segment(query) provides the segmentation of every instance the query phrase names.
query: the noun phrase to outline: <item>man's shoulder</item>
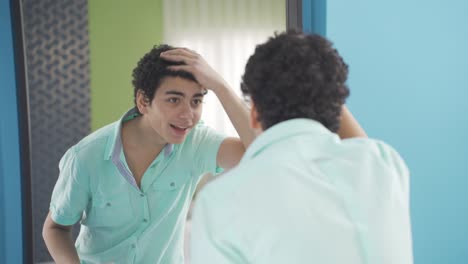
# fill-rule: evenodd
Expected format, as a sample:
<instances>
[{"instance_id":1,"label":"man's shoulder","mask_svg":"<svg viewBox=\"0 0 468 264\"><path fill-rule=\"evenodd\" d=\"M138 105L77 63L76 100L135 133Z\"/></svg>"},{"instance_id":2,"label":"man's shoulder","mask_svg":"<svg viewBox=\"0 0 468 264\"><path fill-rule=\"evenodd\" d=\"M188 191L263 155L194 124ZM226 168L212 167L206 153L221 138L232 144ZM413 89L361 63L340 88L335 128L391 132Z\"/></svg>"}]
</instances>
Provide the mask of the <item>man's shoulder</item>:
<instances>
[{"instance_id":1,"label":"man's shoulder","mask_svg":"<svg viewBox=\"0 0 468 264\"><path fill-rule=\"evenodd\" d=\"M366 156L371 155L372 157L382 161L387 167L395 168L400 174L405 175L410 174L405 161L397 150L389 144L383 141L378 139L364 138L354 138L352 139L343 140L343 150L352 155L358 156L362 155Z\"/></svg>"},{"instance_id":2,"label":"man's shoulder","mask_svg":"<svg viewBox=\"0 0 468 264\"><path fill-rule=\"evenodd\" d=\"M187 141L202 141L206 139L210 136L219 134L218 132L209 126L205 124L201 119L198 124L194 126L187 137Z\"/></svg>"},{"instance_id":3,"label":"man's shoulder","mask_svg":"<svg viewBox=\"0 0 468 264\"><path fill-rule=\"evenodd\" d=\"M115 136L115 132L118 126L118 122L114 122L103 127L91 133L79 141L74 147L75 151L78 156L87 155L91 153L97 153L97 152L101 153L105 150L109 140L110 140Z\"/></svg>"},{"instance_id":4,"label":"man's shoulder","mask_svg":"<svg viewBox=\"0 0 468 264\"><path fill-rule=\"evenodd\" d=\"M385 159L391 156L399 155L396 149L389 144L383 141L378 139L366 138L349 138L351 139L342 140L343 146L350 148L360 148L365 149Z\"/></svg>"},{"instance_id":5,"label":"man's shoulder","mask_svg":"<svg viewBox=\"0 0 468 264\"><path fill-rule=\"evenodd\" d=\"M179 150L183 152L184 154L189 155L193 155L193 152L202 151L209 149L212 149L213 146L218 145L226 138L223 134L219 133L212 128L206 125L201 121L196 125L194 126L187 136L183 143L179 146Z\"/></svg>"}]
</instances>

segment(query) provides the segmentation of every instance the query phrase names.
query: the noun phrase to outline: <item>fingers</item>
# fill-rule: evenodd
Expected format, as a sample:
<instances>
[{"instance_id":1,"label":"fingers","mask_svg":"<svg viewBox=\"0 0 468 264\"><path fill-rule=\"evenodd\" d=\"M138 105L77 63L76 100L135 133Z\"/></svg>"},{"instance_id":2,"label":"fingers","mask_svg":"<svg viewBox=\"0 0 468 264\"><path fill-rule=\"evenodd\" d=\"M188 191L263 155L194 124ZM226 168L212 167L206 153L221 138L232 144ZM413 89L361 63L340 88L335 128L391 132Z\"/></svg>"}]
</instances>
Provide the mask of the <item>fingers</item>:
<instances>
[{"instance_id":1,"label":"fingers","mask_svg":"<svg viewBox=\"0 0 468 264\"><path fill-rule=\"evenodd\" d=\"M202 60L201 56L199 55L195 52L186 48L179 48L171 50L163 52L162 52L160 56L165 59L168 60L176 62L183 62L188 65L193 65L197 64L198 61Z\"/></svg>"},{"instance_id":2,"label":"fingers","mask_svg":"<svg viewBox=\"0 0 468 264\"><path fill-rule=\"evenodd\" d=\"M192 73L194 69L193 70L193 66L189 65L175 65L167 67L169 69L173 71L183 71Z\"/></svg>"},{"instance_id":3,"label":"fingers","mask_svg":"<svg viewBox=\"0 0 468 264\"><path fill-rule=\"evenodd\" d=\"M174 49L166 51L161 53L161 56L165 58L169 58L178 56L178 58L186 58L194 60L200 58L200 55L196 53L196 52L186 48L176 48L178 49Z\"/></svg>"},{"instance_id":4,"label":"fingers","mask_svg":"<svg viewBox=\"0 0 468 264\"><path fill-rule=\"evenodd\" d=\"M197 59L196 58L192 58L185 55L173 54L162 54L161 52L161 57L167 60L175 62L183 62L188 65L194 64L195 63Z\"/></svg>"},{"instance_id":5,"label":"fingers","mask_svg":"<svg viewBox=\"0 0 468 264\"><path fill-rule=\"evenodd\" d=\"M200 56L196 51L183 47L185 48L180 48L181 51L185 53L194 57L200 57Z\"/></svg>"}]
</instances>

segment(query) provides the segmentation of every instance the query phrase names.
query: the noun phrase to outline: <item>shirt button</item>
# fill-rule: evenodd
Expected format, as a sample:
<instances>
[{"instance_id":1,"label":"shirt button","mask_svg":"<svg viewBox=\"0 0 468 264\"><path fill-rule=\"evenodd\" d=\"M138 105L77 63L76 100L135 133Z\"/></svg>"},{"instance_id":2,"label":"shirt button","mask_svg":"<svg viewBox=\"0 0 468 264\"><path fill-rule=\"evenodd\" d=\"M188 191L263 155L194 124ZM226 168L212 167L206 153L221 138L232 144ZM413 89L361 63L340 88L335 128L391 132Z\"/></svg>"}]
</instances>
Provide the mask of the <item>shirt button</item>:
<instances>
[{"instance_id":1,"label":"shirt button","mask_svg":"<svg viewBox=\"0 0 468 264\"><path fill-rule=\"evenodd\" d=\"M144 220L143 218L143 222L147 223L148 221L149 220L145 218Z\"/></svg>"},{"instance_id":2,"label":"shirt button","mask_svg":"<svg viewBox=\"0 0 468 264\"><path fill-rule=\"evenodd\" d=\"M140 197L143 197L146 196L142 193L140 193Z\"/></svg>"},{"instance_id":3,"label":"shirt button","mask_svg":"<svg viewBox=\"0 0 468 264\"><path fill-rule=\"evenodd\" d=\"M172 181L170 184L171 187L174 187L175 185L174 181L173 183Z\"/></svg>"},{"instance_id":4,"label":"shirt button","mask_svg":"<svg viewBox=\"0 0 468 264\"><path fill-rule=\"evenodd\" d=\"M135 243L134 245L133 243L131 246L132 249L135 249L136 247Z\"/></svg>"},{"instance_id":5,"label":"shirt button","mask_svg":"<svg viewBox=\"0 0 468 264\"><path fill-rule=\"evenodd\" d=\"M112 205L110 204L112 203L108 202L107 201L106 206L110 207Z\"/></svg>"}]
</instances>

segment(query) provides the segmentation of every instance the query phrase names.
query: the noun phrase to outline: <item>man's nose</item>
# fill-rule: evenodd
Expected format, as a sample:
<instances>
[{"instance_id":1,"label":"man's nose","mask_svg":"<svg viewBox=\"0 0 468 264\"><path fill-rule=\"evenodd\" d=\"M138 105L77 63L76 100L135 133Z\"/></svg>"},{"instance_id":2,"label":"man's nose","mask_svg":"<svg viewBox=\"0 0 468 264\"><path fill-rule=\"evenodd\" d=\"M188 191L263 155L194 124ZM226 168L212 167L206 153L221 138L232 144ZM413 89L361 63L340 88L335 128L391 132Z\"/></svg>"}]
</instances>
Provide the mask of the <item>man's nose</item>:
<instances>
[{"instance_id":1,"label":"man's nose","mask_svg":"<svg viewBox=\"0 0 468 264\"><path fill-rule=\"evenodd\" d=\"M190 119L192 119L194 115L194 111L190 105L191 104L185 103L181 105L181 108L179 114L179 118Z\"/></svg>"}]
</instances>

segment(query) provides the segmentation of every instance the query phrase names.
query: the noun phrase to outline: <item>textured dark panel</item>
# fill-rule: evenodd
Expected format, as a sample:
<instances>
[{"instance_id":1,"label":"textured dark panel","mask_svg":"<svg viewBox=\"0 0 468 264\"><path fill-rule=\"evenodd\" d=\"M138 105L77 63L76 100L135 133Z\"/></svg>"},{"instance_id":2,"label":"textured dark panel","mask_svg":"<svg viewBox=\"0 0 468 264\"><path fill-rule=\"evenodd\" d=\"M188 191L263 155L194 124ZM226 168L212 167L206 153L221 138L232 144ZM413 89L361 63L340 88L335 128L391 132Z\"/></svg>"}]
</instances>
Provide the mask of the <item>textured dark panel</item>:
<instances>
[{"instance_id":1,"label":"textured dark panel","mask_svg":"<svg viewBox=\"0 0 468 264\"><path fill-rule=\"evenodd\" d=\"M88 26L87 0L23 0L24 28L24 39L26 47L27 75L29 87L30 120L31 130L32 180L34 255L34 261L39 262L51 260L41 236L43 222L47 214L52 190L58 176L58 163L61 157L68 148L90 132L90 108Z\"/></svg>"}]
</instances>

